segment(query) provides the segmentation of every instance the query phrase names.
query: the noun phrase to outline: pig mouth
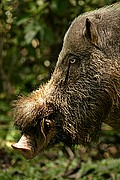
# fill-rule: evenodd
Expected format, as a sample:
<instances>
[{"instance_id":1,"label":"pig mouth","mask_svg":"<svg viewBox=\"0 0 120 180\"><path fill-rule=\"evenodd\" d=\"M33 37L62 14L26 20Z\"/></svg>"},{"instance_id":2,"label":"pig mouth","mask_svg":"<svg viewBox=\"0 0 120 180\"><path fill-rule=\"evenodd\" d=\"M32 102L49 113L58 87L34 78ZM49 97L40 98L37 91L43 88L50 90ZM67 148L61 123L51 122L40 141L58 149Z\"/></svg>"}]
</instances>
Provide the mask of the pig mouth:
<instances>
[{"instance_id":1,"label":"pig mouth","mask_svg":"<svg viewBox=\"0 0 120 180\"><path fill-rule=\"evenodd\" d=\"M26 146L22 147L20 147L19 148L18 143L11 145L13 149L14 149L20 152L24 158L28 160L32 159L36 156L41 152L43 148L41 148L38 152L37 147L33 147L30 143L29 145L25 147Z\"/></svg>"},{"instance_id":2,"label":"pig mouth","mask_svg":"<svg viewBox=\"0 0 120 180\"><path fill-rule=\"evenodd\" d=\"M13 149L17 150L18 151L28 160L34 158L36 156L36 152L35 148L31 145L23 146L24 147L20 146L19 141L18 143L14 143L16 144L11 145Z\"/></svg>"}]
</instances>

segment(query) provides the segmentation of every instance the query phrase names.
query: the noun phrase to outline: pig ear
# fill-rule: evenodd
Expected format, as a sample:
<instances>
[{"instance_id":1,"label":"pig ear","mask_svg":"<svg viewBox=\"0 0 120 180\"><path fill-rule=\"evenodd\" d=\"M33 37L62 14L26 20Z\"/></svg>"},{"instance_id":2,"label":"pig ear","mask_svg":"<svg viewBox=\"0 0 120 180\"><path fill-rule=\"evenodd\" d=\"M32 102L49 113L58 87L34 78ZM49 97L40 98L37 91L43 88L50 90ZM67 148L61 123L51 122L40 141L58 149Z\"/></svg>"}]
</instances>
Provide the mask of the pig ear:
<instances>
[{"instance_id":1,"label":"pig ear","mask_svg":"<svg viewBox=\"0 0 120 180\"><path fill-rule=\"evenodd\" d=\"M93 24L92 20L91 20L88 18L86 18L86 22L84 32L85 37L93 44L97 46L98 46L98 33L96 28L96 24Z\"/></svg>"}]
</instances>

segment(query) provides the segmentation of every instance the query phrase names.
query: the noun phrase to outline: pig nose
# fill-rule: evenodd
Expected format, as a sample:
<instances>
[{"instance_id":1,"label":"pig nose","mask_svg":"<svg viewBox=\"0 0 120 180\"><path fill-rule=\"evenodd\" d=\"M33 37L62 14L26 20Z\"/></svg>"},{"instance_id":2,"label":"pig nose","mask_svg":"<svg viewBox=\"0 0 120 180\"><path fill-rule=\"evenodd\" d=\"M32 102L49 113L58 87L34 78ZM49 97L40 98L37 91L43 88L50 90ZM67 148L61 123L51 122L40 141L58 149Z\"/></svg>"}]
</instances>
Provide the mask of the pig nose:
<instances>
[{"instance_id":1,"label":"pig nose","mask_svg":"<svg viewBox=\"0 0 120 180\"><path fill-rule=\"evenodd\" d=\"M18 151L27 159L31 159L35 156L34 149L32 146L28 147L20 147L19 148L18 143L14 144L13 143L12 148L13 148Z\"/></svg>"},{"instance_id":2,"label":"pig nose","mask_svg":"<svg viewBox=\"0 0 120 180\"><path fill-rule=\"evenodd\" d=\"M22 136L18 142L12 145L12 149L13 148L21 153L26 159L30 159L34 157L35 155L35 150L31 143L30 142L29 137L25 135L22 135Z\"/></svg>"}]
</instances>

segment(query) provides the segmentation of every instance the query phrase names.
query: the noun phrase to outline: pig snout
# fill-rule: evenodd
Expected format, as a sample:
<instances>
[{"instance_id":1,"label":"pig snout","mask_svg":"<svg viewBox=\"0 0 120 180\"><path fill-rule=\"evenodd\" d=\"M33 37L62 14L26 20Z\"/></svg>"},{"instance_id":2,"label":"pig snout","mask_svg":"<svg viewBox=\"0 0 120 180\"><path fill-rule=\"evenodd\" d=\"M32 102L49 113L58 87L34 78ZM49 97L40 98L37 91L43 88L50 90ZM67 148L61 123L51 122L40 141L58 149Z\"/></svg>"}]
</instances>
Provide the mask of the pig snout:
<instances>
[{"instance_id":1,"label":"pig snout","mask_svg":"<svg viewBox=\"0 0 120 180\"><path fill-rule=\"evenodd\" d=\"M28 138L24 135L22 135L21 139L16 143L12 145L12 149L13 148L18 151L27 159L32 159L35 155L35 150L33 146L29 143Z\"/></svg>"}]
</instances>

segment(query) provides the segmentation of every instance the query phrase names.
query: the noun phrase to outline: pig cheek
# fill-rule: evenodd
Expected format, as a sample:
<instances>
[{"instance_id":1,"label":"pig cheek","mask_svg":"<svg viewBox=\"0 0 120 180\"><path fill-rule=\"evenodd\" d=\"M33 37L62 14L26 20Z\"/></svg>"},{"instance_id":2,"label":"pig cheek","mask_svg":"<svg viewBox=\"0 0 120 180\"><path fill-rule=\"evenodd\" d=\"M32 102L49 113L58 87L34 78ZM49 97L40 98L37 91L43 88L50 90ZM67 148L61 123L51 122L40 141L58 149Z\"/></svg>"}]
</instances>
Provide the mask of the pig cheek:
<instances>
[{"instance_id":1,"label":"pig cheek","mask_svg":"<svg viewBox=\"0 0 120 180\"><path fill-rule=\"evenodd\" d=\"M54 139L54 138L56 134L56 130L57 129L53 128L46 134L46 142L45 140L44 147L42 148L47 148L48 145L50 145L51 140ZM51 143L51 145L52 145L52 144Z\"/></svg>"},{"instance_id":2,"label":"pig cheek","mask_svg":"<svg viewBox=\"0 0 120 180\"><path fill-rule=\"evenodd\" d=\"M39 136L35 138L36 146L36 154L37 154L42 151L45 146L46 142L46 137L44 133L42 132Z\"/></svg>"}]
</instances>

